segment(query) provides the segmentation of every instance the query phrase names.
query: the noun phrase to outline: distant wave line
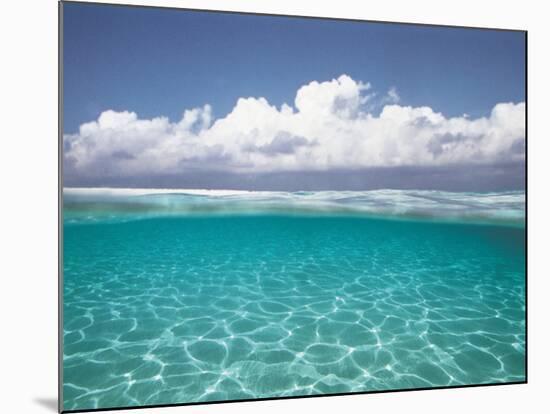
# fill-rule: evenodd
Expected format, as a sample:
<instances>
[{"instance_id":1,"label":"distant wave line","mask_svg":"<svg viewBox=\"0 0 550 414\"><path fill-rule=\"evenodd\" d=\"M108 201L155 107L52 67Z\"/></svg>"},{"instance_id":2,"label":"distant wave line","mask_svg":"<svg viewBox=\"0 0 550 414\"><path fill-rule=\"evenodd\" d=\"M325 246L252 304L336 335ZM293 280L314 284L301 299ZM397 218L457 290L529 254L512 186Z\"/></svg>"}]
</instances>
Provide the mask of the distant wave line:
<instances>
[{"instance_id":1,"label":"distant wave line","mask_svg":"<svg viewBox=\"0 0 550 414\"><path fill-rule=\"evenodd\" d=\"M169 215L216 215L289 214L314 215L358 215L391 218L412 219L428 219L440 221L458 221L518 225L524 225L525 211L525 194L521 191L482 193L458 193L429 190L399 190L280 192L265 191L161 189L118 189L98 188L72 189L64 189L64 206L73 221L100 220L116 217L127 219Z\"/></svg>"}]
</instances>

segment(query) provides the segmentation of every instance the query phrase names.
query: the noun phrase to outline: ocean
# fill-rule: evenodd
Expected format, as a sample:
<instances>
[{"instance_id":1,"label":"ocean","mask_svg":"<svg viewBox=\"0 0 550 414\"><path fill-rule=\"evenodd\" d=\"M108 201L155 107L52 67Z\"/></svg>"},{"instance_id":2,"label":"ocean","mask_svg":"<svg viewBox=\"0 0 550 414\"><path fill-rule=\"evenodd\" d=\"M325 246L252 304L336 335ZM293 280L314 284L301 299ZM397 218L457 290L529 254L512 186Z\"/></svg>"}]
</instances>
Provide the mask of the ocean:
<instances>
[{"instance_id":1,"label":"ocean","mask_svg":"<svg viewBox=\"0 0 550 414\"><path fill-rule=\"evenodd\" d=\"M65 189L63 212L63 398L64 410L167 404L513 382L525 381L525 194L521 192L491 193L454 193L434 191L385 190L358 192L258 192L201 190Z\"/></svg>"}]
</instances>

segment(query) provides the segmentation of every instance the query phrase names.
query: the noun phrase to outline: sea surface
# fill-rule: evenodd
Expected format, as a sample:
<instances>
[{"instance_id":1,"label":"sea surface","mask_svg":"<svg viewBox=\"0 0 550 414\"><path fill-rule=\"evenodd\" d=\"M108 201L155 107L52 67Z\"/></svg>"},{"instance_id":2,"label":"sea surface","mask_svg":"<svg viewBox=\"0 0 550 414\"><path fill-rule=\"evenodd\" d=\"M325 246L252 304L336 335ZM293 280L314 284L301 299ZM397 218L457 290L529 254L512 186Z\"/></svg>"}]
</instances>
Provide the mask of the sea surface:
<instances>
[{"instance_id":1,"label":"sea surface","mask_svg":"<svg viewBox=\"0 0 550 414\"><path fill-rule=\"evenodd\" d=\"M403 389L525 381L525 193L450 193L431 191L301 192L297 193L189 190L64 189L63 226L64 295L63 336L63 406L68 410Z\"/></svg>"}]
</instances>

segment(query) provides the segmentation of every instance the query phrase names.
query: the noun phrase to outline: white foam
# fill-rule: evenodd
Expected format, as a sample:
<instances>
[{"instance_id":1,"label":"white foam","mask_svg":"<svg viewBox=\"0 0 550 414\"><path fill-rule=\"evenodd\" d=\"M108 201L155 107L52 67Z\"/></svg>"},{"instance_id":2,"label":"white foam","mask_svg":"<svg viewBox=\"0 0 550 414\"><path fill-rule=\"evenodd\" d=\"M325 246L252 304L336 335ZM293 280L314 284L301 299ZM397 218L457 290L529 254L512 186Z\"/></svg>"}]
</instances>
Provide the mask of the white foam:
<instances>
[{"instance_id":1,"label":"white foam","mask_svg":"<svg viewBox=\"0 0 550 414\"><path fill-rule=\"evenodd\" d=\"M250 191L244 190L222 190L200 189L176 189L160 188L156 189L150 188L121 188L99 187L82 188L80 187L66 187L62 190L64 194L73 195L82 195L125 196L138 196L160 194L184 194L197 195L220 196L238 195L251 193Z\"/></svg>"}]
</instances>

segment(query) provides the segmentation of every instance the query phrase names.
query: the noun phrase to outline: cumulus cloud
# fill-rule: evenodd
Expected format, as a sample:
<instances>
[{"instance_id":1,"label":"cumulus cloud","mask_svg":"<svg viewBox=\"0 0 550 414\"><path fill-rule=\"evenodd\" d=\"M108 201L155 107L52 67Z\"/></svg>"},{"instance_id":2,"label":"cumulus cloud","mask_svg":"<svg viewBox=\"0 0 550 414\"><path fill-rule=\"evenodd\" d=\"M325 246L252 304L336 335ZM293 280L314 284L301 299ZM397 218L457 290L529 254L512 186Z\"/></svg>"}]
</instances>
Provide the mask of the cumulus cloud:
<instances>
[{"instance_id":1,"label":"cumulus cloud","mask_svg":"<svg viewBox=\"0 0 550 414\"><path fill-rule=\"evenodd\" d=\"M496 163L522 161L525 156L525 103L497 103L488 116L472 119L465 116L448 117L428 107L402 106L396 89L392 88L387 92L382 110L376 115L368 109L372 98L371 85L342 74L339 78L323 82L314 81L298 89L293 105L274 106L264 98L239 98L230 114L214 121L210 105L185 111L178 122L172 122L167 118L140 119L135 112L105 111L94 121L82 124L77 133L64 135L64 156L66 173L82 176L120 176L178 174L199 170L224 171L233 173L307 171L324 171L332 169L356 169L378 167L424 166L429 167L465 164L488 165Z\"/></svg>"},{"instance_id":2,"label":"cumulus cloud","mask_svg":"<svg viewBox=\"0 0 550 414\"><path fill-rule=\"evenodd\" d=\"M388 92L385 101L388 103L392 103L394 104L399 102L401 98L400 97L395 87L391 87Z\"/></svg>"}]
</instances>

